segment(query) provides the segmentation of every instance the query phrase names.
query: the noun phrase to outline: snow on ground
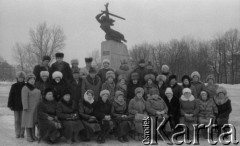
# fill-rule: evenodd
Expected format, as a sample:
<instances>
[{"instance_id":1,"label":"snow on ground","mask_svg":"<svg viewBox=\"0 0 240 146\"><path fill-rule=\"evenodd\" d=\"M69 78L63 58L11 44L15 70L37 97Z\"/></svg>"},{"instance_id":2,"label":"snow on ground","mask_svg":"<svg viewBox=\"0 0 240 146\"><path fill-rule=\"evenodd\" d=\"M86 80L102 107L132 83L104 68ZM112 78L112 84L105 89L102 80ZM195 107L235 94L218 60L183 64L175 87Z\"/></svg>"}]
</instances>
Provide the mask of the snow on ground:
<instances>
[{"instance_id":1,"label":"snow on ground","mask_svg":"<svg viewBox=\"0 0 240 146\"><path fill-rule=\"evenodd\" d=\"M35 142L33 143L29 143L24 139L17 139L15 138L14 129L14 123L13 112L8 109L7 107L7 103L9 91L12 83L10 82L0 82L0 146L46 146L47 144L43 142L39 143ZM220 86L223 86L227 88L228 93L229 97L231 100L233 110L230 116L230 121L228 122L232 124L236 127L237 133L237 140L240 140L240 88L240 84L236 85L220 84ZM131 139L129 143L121 144L123 143L118 142L116 138L112 137L109 139L107 139L106 143L102 145L127 145L131 145L137 146L144 145L140 142L138 142ZM85 142L78 143L72 145L87 146L98 145L96 142L96 137L94 137L94 139L90 142L85 143ZM200 139L200 145L209 145L207 141L201 138ZM67 144L63 141L59 143L54 145L66 146ZM159 144L157 145L168 145L161 141L157 143Z\"/></svg>"}]
</instances>

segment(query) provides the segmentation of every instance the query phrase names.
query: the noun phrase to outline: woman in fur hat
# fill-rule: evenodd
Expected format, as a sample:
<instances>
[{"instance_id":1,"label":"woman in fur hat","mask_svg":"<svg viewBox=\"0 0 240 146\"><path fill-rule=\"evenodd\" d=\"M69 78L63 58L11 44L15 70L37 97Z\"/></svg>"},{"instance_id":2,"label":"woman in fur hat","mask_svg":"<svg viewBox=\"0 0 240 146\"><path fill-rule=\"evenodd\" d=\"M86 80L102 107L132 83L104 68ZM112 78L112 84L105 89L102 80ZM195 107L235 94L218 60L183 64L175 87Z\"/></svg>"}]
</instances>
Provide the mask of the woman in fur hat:
<instances>
[{"instance_id":1,"label":"woman in fur hat","mask_svg":"<svg viewBox=\"0 0 240 146\"><path fill-rule=\"evenodd\" d=\"M25 81L24 83L25 77L26 77L25 72L21 71L18 71L16 75L17 82L12 85L9 93L8 104L8 108L14 112L14 116L15 122L14 121L15 127L15 132L16 138L24 138L24 128L21 128L22 113L23 109L21 97L21 93L22 89L25 85Z\"/></svg>"},{"instance_id":2,"label":"woman in fur hat","mask_svg":"<svg viewBox=\"0 0 240 146\"><path fill-rule=\"evenodd\" d=\"M213 100L213 98L210 98L210 97L207 91L203 90L202 92L201 90L199 101L199 107L198 120L199 124L201 124L208 125L210 121L210 118L212 118L214 122L215 120L215 116L217 115L218 111L216 105ZM207 129L204 129L203 134L204 138L207 138Z\"/></svg>"},{"instance_id":3,"label":"woman in fur hat","mask_svg":"<svg viewBox=\"0 0 240 146\"><path fill-rule=\"evenodd\" d=\"M141 85L139 78L139 74L137 72L133 72L132 74L131 72L130 79L130 80L127 86L127 101L126 99L127 104L129 103L131 99L135 97L135 89L138 87L142 87L142 83Z\"/></svg>"},{"instance_id":4,"label":"woman in fur hat","mask_svg":"<svg viewBox=\"0 0 240 146\"><path fill-rule=\"evenodd\" d=\"M54 97L57 102L61 99L62 95L64 90L69 89L69 87L67 83L61 78L63 78L63 74L61 72L57 71L55 71L52 75L52 79L53 79L51 84L54 92L52 93L54 93Z\"/></svg>"},{"instance_id":5,"label":"woman in fur hat","mask_svg":"<svg viewBox=\"0 0 240 146\"><path fill-rule=\"evenodd\" d=\"M79 116L77 106L78 103L75 103L73 99L71 97L70 92L69 90L65 90L62 95L62 97L57 106L57 116L62 123L63 125L62 133L63 135L66 139L68 144L72 144L74 142L78 142L79 140L79 136L78 138L79 131L83 130L84 128Z\"/></svg>"},{"instance_id":6,"label":"woman in fur hat","mask_svg":"<svg viewBox=\"0 0 240 146\"><path fill-rule=\"evenodd\" d=\"M76 71L77 70L80 74L80 68L78 67L79 63L78 59L72 59L71 62L71 66L72 64L71 68L72 72Z\"/></svg>"},{"instance_id":7,"label":"woman in fur hat","mask_svg":"<svg viewBox=\"0 0 240 146\"><path fill-rule=\"evenodd\" d=\"M134 119L135 130L134 139L138 141L142 140L143 133L142 120L145 117L147 117L146 107L144 98L143 97L144 93L144 89L140 87L139 87L135 89L135 96L134 98L130 100L128 107L128 113L136 117Z\"/></svg>"},{"instance_id":8,"label":"woman in fur hat","mask_svg":"<svg viewBox=\"0 0 240 146\"><path fill-rule=\"evenodd\" d=\"M107 80L106 75L107 72L110 71L114 72L115 71L111 68L110 67L110 60L108 59L104 59L102 63L103 64L103 68L102 68L99 70L97 75L100 77L102 83L103 83Z\"/></svg>"},{"instance_id":9,"label":"woman in fur hat","mask_svg":"<svg viewBox=\"0 0 240 146\"><path fill-rule=\"evenodd\" d=\"M192 92L192 94L196 99L197 97L197 92L195 86L194 87L191 83L191 79L188 75L184 75L182 78L182 87L181 85L182 89L186 88L190 88Z\"/></svg>"},{"instance_id":10,"label":"woman in fur hat","mask_svg":"<svg viewBox=\"0 0 240 146\"><path fill-rule=\"evenodd\" d=\"M207 84L205 88L208 92L210 97L210 98L214 98L216 95L216 90L217 90L219 86L215 83L215 79L214 75L210 74L211 75L208 75L206 80L207 82Z\"/></svg>"},{"instance_id":11,"label":"woman in fur hat","mask_svg":"<svg viewBox=\"0 0 240 146\"><path fill-rule=\"evenodd\" d=\"M166 83L167 77L164 75L158 75L156 79L157 83L157 85L159 92L160 97L162 97L162 99L165 95L165 91L167 87Z\"/></svg>"},{"instance_id":12,"label":"woman in fur hat","mask_svg":"<svg viewBox=\"0 0 240 146\"><path fill-rule=\"evenodd\" d=\"M147 74L147 76L146 74L144 78L146 83L144 86L144 92L145 94L144 99L147 100L150 96L150 91L151 89L155 89L158 90L158 88L156 84L154 83L155 81L155 76L152 74Z\"/></svg>"},{"instance_id":13,"label":"woman in fur hat","mask_svg":"<svg viewBox=\"0 0 240 146\"><path fill-rule=\"evenodd\" d=\"M119 142L128 142L128 140L127 136L131 129L132 129L133 125L133 123L132 122L134 117L129 115L128 114L127 108L127 104L125 100L124 93L121 91L116 91L114 100L112 106L112 114L113 118L117 125L115 126L117 127L116 130Z\"/></svg>"},{"instance_id":14,"label":"woman in fur hat","mask_svg":"<svg viewBox=\"0 0 240 146\"><path fill-rule=\"evenodd\" d=\"M193 124L197 124L197 116L199 111L199 107L198 102L192 94L191 91L192 90L188 88L184 88L183 90L183 94L179 100L180 104L180 109L181 113L180 122L181 124L185 124L189 129L189 138L190 140L193 136Z\"/></svg>"},{"instance_id":15,"label":"woman in fur hat","mask_svg":"<svg viewBox=\"0 0 240 146\"><path fill-rule=\"evenodd\" d=\"M40 136L39 142L42 139L46 141L46 142L50 144L54 144L59 137L60 139L60 134L61 124L57 117L56 113L57 109L57 103L54 99L53 95L53 91L51 88L47 88L43 96L43 100L40 103L38 107L38 125Z\"/></svg>"},{"instance_id":16,"label":"woman in fur hat","mask_svg":"<svg viewBox=\"0 0 240 146\"><path fill-rule=\"evenodd\" d=\"M49 72L47 71L41 71L40 74L40 78L37 82L36 80L36 88L38 88L41 92L42 96L43 96L45 92L45 88L46 89L51 87L51 85L49 77Z\"/></svg>"},{"instance_id":17,"label":"woman in fur hat","mask_svg":"<svg viewBox=\"0 0 240 146\"><path fill-rule=\"evenodd\" d=\"M42 98L41 95L41 91L34 86L36 77L35 76L35 75L31 73L26 75L26 84L22 89L22 93L21 91L22 97L23 110L22 121L22 128L26 128L27 136L27 141L32 142L38 140L38 139L35 135L35 127L37 123L37 107Z\"/></svg>"},{"instance_id":18,"label":"woman in fur hat","mask_svg":"<svg viewBox=\"0 0 240 146\"><path fill-rule=\"evenodd\" d=\"M205 86L203 82L201 82L200 77L201 77L199 73L200 72L194 71L191 75L192 81L192 85L196 88L196 92L197 96L195 98L199 99L197 98L200 96L200 92L205 89Z\"/></svg>"},{"instance_id":19,"label":"woman in fur hat","mask_svg":"<svg viewBox=\"0 0 240 146\"><path fill-rule=\"evenodd\" d=\"M214 100L216 104L218 111L218 113L216 117L218 128L218 137L221 133L221 128L224 124L228 124L229 116L232 111L231 100L228 98L227 91L224 87L220 86L219 87L216 92L216 97L215 95Z\"/></svg>"},{"instance_id":20,"label":"woman in fur hat","mask_svg":"<svg viewBox=\"0 0 240 146\"><path fill-rule=\"evenodd\" d=\"M118 78L118 82L116 86L116 91L122 91L124 94L125 101L127 101L126 97L127 99L127 76L123 74L121 75L119 75Z\"/></svg>"},{"instance_id":21,"label":"woman in fur hat","mask_svg":"<svg viewBox=\"0 0 240 146\"><path fill-rule=\"evenodd\" d=\"M99 143L105 143L106 136L108 135L110 131L114 128L114 124L112 120L111 112L112 106L111 102L109 101L110 93L108 90L102 90L100 94L100 98L101 97L97 103L95 105L94 110L94 114L96 118L97 118L99 122L100 120L101 130L98 136L97 141Z\"/></svg>"},{"instance_id":22,"label":"woman in fur hat","mask_svg":"<svg viewBox=\"0 0 240 146\"><path fill-rule=\"evenodd\" d=\"M116 86L114 81L115 79L115 73L113 71L109 71L106 73L106 77L107 81L106 79L105 83L103 83L101 90L108 90L110 93L109 101L112 102L115 95L115 90Z\"/></svg>"},{"instance_id":23,"label":"woman in fur hat","mask_svg":"<svg viewBox=\"0 0 240 146\"><path fill-rule=\"evenodd\" d=\"M94 114L94 105L97 103L94 100L94 91L90 90L87 90L84 95L84 98L82 102L79 102L79 112L80 116L82 119L83 124L85 128L85 130L81 133L79 134L82 136L82 140L85 141L90 141L92 136L93 136L94 132L98 132L100 129L100 124L99 126L98 121Z\"/></svg>"}]
</instances>

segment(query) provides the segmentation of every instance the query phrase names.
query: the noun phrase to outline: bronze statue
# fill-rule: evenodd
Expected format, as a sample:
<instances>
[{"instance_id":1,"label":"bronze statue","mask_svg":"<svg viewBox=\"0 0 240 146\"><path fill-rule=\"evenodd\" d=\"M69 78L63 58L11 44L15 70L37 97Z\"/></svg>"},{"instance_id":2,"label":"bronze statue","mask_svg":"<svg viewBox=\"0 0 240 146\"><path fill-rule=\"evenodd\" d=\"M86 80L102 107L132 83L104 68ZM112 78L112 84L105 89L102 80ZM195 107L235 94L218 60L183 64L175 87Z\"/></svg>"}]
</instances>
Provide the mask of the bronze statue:
<instances>
[{"instance_id":1,"label":"bronze statue","mask_svg":"<svg viewBox=\"0 0 240 146\"><path fill-rule=\"evenodd\" d=\"M101 24L100 26L102 30L106 33L105 38L107 40L113 40L121 43L122 41L127 42L124 37L124 35L119 32L112 29L111 26L113 26L115 21L116 20L111 19L109 16L109 15L125 20L125 18L123 18L114 14L110 13L109 14L108 7L109 3L106 3L105 6L106 10L104 11L100 11L103 13L98 14L96 17L97 21ZM105 16L102 15L105 14Z\"/></svg>"}]
</instances>

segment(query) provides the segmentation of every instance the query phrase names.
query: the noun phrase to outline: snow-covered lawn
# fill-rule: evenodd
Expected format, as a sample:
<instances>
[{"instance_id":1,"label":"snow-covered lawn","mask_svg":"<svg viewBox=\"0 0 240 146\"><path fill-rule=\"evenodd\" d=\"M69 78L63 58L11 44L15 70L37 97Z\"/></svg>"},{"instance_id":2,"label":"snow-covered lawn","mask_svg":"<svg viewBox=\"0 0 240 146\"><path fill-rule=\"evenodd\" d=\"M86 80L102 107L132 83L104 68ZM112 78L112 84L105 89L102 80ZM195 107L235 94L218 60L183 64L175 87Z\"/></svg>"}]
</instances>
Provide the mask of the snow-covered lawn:
<instances>
[{"instance_id":1,"label":"snow-covered lawn","mask_svg":"<svg viewBox=\"0 0 240 146\"><path fill-rule=\"evenodd\" d=\"M12 83L4 82L0 82L0 146L43 146L48 145L43 142L39 143L35 142L33 143L29 143L24 139L16 139L14 133L14 121L13 114L7 107L7 100L9 91ZM227 88L230 100L231 98L233 111L230 116L230 120L229 122L235 126L237 131L237 139L240 140L240 84L236 85L231 85L221 84L221 86L223 86ZM112 137L109 139L107 139L106 144L101 144L104 145L136 145L134 146L140 145L144 145L140 142L137 142L131 139L129 143L121 144L123 143L118 142L116 138ZM93 145L98 145L95 139L94 139L90 142L82 142L72 145L84 145L88 146ZM207 141L201 138L200 139L200 145L209 145ZM64 145L67 145L64 141L54 145L66 146ZM157 143L160 145L167 145L163 142L161 141Z\"/></svg>"}]
</instances>

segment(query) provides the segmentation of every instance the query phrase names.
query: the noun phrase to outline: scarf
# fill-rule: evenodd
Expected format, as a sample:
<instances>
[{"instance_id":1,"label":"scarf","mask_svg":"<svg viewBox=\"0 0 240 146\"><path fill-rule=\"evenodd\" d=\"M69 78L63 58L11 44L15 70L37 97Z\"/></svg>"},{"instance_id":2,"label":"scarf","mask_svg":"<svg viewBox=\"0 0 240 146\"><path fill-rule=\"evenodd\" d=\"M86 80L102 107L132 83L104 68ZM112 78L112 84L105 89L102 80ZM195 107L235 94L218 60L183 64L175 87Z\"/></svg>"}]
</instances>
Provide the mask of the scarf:
<instances>
[{"instance_id":1,"label":"scarf","mask_svg":"<svg viewBox=\"0 0 240 146\"><path fill-rule=\"evenodd\" d=\"M26 84L26 85L31 91L35 89L35 86L29 83Z\"/></svg>"},{"instance_id":2,"label":"scarf","mask_svg":"<svg viewBox=\"0 0 240 146\"><path fill-rule=\"evenodd\" d=\"M85 92L84 97L84 99L87 103L92 104L94 102L94 98L91 99L93 100L89 100L88 97L87 92Z\"/></svg>"}]
</instances>

